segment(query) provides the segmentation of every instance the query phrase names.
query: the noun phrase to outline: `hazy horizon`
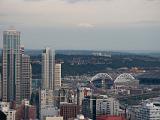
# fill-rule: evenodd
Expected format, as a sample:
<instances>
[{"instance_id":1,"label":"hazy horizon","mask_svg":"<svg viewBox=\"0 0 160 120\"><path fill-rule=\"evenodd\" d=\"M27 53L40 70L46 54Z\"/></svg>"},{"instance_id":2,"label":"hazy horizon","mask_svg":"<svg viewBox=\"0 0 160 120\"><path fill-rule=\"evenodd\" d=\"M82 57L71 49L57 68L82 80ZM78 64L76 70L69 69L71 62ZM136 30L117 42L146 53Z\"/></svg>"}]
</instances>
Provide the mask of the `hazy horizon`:
<instances>
[{"instance_id":1,"label":"hazy horizon","mask_svg":"<svg viewBox=\"0 0 160 120\"><path fill-rule=\"evenodd\" d=\"M98 0L33 0L1 0L0 3L0 48L2 48L2 32L7 29L11 26L15 26L16 30L21 31L21 42L26 48L33 49L42 49L46 47L50 47L53 49L59 49L98 50L139 50L160 51L160 10L160 0Z\"/></svg>"}]
</instances>

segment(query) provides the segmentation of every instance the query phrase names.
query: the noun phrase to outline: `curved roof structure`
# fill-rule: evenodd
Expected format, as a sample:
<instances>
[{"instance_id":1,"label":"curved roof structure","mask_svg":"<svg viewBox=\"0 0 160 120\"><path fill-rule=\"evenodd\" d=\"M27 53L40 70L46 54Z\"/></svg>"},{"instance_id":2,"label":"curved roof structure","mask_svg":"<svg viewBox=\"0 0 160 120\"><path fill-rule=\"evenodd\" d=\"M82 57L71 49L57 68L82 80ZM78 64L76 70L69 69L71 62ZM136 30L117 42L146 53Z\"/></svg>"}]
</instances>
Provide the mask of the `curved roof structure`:
<instances>
[{"instance_id":1,"label":"curved roof structure","mask_svg":"<svg viewBox=\"0 0 160 120\"><path fill-rule=\"evenodd\" d=\"M108 79L113 80L111 76L106 73L100 73L96 74L93 78L92 76L91 81L93 81L99 79Z\"/></svg>"},{"instance_id":2,"label":"curved roof structure","mask_svg":"<svg viewBox=\"0 0 160 120\"><path fill-rule=\"evenodd\" d=\"M119 83L130 82L136 79L132 76L133 75L126 73L122 73L124 74L119 75L114 82L115 83Z\"/></svg>"}]
</instances>

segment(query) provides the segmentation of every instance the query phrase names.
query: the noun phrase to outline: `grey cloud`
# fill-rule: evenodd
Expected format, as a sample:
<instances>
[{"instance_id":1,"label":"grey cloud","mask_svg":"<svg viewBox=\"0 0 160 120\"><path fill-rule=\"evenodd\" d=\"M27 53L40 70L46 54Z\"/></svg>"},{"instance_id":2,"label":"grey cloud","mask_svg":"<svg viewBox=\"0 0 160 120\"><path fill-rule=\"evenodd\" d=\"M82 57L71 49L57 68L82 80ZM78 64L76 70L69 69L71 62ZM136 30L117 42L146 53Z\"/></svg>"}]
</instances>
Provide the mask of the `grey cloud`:
<instances>
[{"instance_id":1,"label":"grey cloud","mask_svg":"<svg viewBox=\"0 0 160 120\"><path fill-rule=\"evenodd\" d=\"M7 16L7 14L1 13L0 12L0 17Z\"/></svg>"}]
</instances>

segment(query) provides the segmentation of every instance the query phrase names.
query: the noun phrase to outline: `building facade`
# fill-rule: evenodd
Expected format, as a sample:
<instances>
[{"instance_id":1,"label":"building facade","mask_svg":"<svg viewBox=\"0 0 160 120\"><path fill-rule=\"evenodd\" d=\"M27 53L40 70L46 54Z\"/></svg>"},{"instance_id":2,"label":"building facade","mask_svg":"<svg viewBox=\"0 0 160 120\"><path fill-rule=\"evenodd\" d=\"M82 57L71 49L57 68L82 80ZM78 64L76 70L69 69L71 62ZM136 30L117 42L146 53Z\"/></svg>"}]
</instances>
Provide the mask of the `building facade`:
<instances>
[{"instance_id":1,"label":"building facade","mask_svg":"<svg viewBox=\"0 0 160 120\"><path fill-rule=\"evenodd\" d=\"M54 82L53 84L54 80L53 82L54 76L53 78L54 67L54 63L52 50L49 48L45 48L47 49L43 50L42 57L42 87L41 85L42 89L53 89L53 88Z\"/></svg>"},{"instance_id":2,"label":"building facade","mask_svg":"<svg viewBox=\"0 0 160 120\"><path fill-rule=\"evenodd\" d=\"M46 120L63 120L63 117L46 117Z\"/></svg>"},{"instance_id":3,"label":"building facade","mask_svg":"<svg viewBox=\"0 0 160 120\"><path fill-rule=\"evenodd\" d=\"M63 120L68 120L70 118L76 118L76 117L79 113L79 106L75 105L77 104L69 103L61 103L60 108L60 116L63 116Z\"/></svg>"},{"instance_id":4,"label":"building facade","mask_svg":"<svg viewBox=\"0 0 160 120\"><path fill-rule=\"evenodd\" d=\"M154 102L150 103L146 103L144 104L140 107L138 109L135 114L136 118L136 120L160 120L160 102Z\"/></svg>"},{"instance_id":5,"label":"building facade","mask_svg":"<svg viewBox=\"0 0 160 120\"><path fill-rule=\"evenodd\" d=\"M0 102L0 110L7 116L7 120L15 120L15 118L16 110L10 109L10 107L9 102Z\"/></svg>"},{"instance_id":6,"label":"building facade","mask_svg":"<svg viewBox=\"0 0 160 120\"><path fill-rule=\"evenodd\" d=\"M82 104L82 100L85 98L83 97L90 96L92 94L92 90L90 88L84 87L78 87L77 90L77 105L81 106Z\"/></svg>"},{"instance_id":7,"label":"building facade","mask_svg":"<svg viewBox=\"0 0 160 120\"><path fill-rule=\"evenodd\" d=\"M96 120L96 117L102 115L119 115L119 102L113 98L108 98L107 96L103 96L101 95L99 96L89 96L85 97L82 103L82 114L86 117L90 118L94 120Z\"/></svg>"},{"instance_id":8,"label":"building facade","mask_svg":"<svg viewBox=\"0 0 160 120\"><path fill-rule=\"evenodd\" d=\"M21 105L17 107L16 112L16 120L35 120L36 118L36 107L32 105L30 105L28 100L26 99L24 99L21 104Z\"/></svg>"},{"instance_id":9,"label":"building facade","mask_svg":"<svg viewBox=\"0 0 160 120\"><path fill-rule=\"evenodd\" d=\"M21 69L20 67L21 63L20 58L20 32L19 32L14 29L10 29L8 30L3 32L3 51L2 56L3 54L2 60L3 58L2 67L2 72L3 70L2 77L3 83L2 96L2 100L7 102L12 101L16 101L16 103L20 103L20 69Z\"/></svg>"},{"instance_id":10,"label":"building facade","mask_svg":"<svg viewBox=\"0 0 160 120\"><path fill-rule=\"evenodd\" d=\"M44 89L40 91L40 104L43 108L44 105L53 105L54 103L54 101L53 90Z\"/></svg>"},{"instance_id":11,"label":"building facade","mask_svg":"<svg viewBox=\"0 0 160 120\"><path fill-rule=\"evenodd\" d=\"M40 112L40 120L45 120L47 116L48 117L53 117L57 115L58 115L58 110L54 105L54 101L53 90L43 89L45 90L41 90L40 93L40 110L39 108Z\"/></svg>"},{"instance_id":12,"label":"building facade","mask_svg":"<svg viewBox=\"0 0 160 120\"><path fill-rule=\"evenodd\" d=\"M55 64L54 77L54 90L59 89L60 89L61 85L61 64Z\"/></svg>"},{"instance_id":13,"label":"building facade","mask_svg":"<svg viewBox=\"0 0 160 120\"><path fill-rule=\"evenodd\" d=\"M32 91L31 86L32 88L32 70L30 62L30 56L22 54L21 69L21 100L26 99L30 100L31 95Z\"/></svg>"}]
</instances>

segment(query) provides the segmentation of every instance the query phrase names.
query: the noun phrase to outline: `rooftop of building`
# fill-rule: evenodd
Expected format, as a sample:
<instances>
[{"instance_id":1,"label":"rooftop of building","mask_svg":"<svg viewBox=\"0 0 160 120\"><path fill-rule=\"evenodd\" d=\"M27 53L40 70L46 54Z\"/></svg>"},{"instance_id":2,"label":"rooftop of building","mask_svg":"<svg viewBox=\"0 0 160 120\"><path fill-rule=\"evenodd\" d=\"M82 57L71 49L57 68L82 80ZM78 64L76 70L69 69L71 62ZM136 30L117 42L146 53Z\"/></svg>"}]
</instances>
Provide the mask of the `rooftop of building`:
<instances>
[{"instance_id":1,"label":"rooftop of building","mask_svg":"<svg viewBox=\"0 0 160 120\"><path fill-rule=\"evenodd\" d=\"M148 107L155 107L160 108L160 102L152 102L150 103L146 103L145 106Z\"/></svg>"},{"instance_id":2,"label":"rooftop of building","mask_svg":"<svg viewBox=\"0 0 160 120\"><path fill-rule=\"evenodd\" d=\"M96 94L88 96L87 96L83 99L109 99L113 97L109 97L106 95L94 95Z\"/></svg>"},{"instance_id":3,"label":"rooftop of building","mask_svg":"<svg viewBox=\"0 0 160 120\"><path fill-rule=\"evenodd\" d=\"M105 116L99 116L98 115L97 120L126 120L124 117L120 116L109 116L103 115Z\"/></svg>"}]
</instances>

